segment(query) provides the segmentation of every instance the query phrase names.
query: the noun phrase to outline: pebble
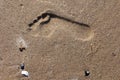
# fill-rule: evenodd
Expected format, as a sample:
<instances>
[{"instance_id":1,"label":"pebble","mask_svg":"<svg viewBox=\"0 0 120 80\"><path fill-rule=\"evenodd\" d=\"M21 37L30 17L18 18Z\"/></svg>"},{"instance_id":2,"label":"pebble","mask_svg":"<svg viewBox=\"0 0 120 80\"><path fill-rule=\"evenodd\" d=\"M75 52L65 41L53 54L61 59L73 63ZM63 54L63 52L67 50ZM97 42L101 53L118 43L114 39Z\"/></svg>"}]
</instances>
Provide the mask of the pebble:
<instances>
[{"instance_id":1,"label":"pebble","mask_svg":"<svg viewBox=\"0 0 120 80\"><path fill-rule=\"evenodd\" d=\"M24 70L25 66L23 62L20 66L21 69Z\"/></svg>"},{"instance_id":2,"label":"pebble","mask_svg":"<svg viewBox=\"0 0 120 80\"><path fill-rule=\"evenodd\" d=\"M29 75L28 71L23 70L21 73L23 76L28 77Z\"/></svg>"},{"instance_id":3,"label":"pebble","mask_svg":"<svg viewBox=\"0 0 120 80\"><path fill-rule=\"evenodd\" d=\"M91 73L87 70L83 73L85 73L85 76L89 76L90 74Z\"/></svg>"}]
</instances>

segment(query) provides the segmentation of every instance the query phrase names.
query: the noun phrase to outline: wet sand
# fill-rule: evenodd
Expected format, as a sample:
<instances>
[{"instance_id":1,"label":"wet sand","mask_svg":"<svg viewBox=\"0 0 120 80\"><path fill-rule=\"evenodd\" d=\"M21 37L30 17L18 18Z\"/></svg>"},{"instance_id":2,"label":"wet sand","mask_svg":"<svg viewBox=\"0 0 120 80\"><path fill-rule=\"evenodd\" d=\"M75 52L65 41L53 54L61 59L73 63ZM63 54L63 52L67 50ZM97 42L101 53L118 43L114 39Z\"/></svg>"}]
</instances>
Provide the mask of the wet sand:
<instances>
[{"instance_id":1,"label":"wet sand","mask_svg":"<svg viewBox=\"0 0 120 80\"><path fill-rule=\"evenodd\" d=\"M120 76L119 75L120 71L119 66L120 68L120 53L119 55L120 49L120 26L119 20L120 18L120 1L118 0L60 0L4 0L0 0L0 80L119 80ZM24 63L24 69L30 73L28 77L21 75L21 70L20 64Z\"/></svg>"}]
</instances>

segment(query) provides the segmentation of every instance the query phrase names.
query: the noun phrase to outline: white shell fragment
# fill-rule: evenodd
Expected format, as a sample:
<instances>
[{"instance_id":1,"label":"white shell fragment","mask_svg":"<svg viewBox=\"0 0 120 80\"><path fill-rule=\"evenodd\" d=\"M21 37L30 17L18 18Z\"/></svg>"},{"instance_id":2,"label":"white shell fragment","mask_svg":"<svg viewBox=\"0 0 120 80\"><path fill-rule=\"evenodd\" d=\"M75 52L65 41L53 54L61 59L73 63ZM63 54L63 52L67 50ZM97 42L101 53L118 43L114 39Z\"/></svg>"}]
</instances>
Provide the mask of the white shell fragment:
<instances>
[{"instance_id":1,"label":"white shell fragment","mask_svg":"<svg viewBox=\"0 0 120 80\"><path fill-rule=\"evenodd\" d=\"M21 73L23 76L28 77L29 75L28 71L23 70Z\"/></svg>"},{"instance_id":2,"label":"white shell fragment","mask_svg":"<svg viewBox=\"0 0 120 80\"><path fill-rule=\"evenodd\" d=\"M19 48L21 52L27 48L28 47L26 42L22 37L18 37L16 41L16 44L18 48Z\"/></svg>"}]
</instances>

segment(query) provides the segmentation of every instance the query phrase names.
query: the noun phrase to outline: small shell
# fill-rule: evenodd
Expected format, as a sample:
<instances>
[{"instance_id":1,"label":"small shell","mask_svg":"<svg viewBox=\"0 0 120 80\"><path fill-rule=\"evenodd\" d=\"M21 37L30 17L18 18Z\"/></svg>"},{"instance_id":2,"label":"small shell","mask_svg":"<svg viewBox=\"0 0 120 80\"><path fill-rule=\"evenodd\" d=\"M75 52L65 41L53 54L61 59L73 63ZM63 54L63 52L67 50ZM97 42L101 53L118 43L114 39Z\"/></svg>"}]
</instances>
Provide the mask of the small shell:
<instances>
[{"instance_id":1,"label":"small shell","mask_svg":"<svg viewBox=\"0 0 120 80\"><path fill-rule=\"evenodd\" d=\"M28 77L29 75L28 71L23 70L21 73L23 76Z\"/></svg>"}]
</instances>

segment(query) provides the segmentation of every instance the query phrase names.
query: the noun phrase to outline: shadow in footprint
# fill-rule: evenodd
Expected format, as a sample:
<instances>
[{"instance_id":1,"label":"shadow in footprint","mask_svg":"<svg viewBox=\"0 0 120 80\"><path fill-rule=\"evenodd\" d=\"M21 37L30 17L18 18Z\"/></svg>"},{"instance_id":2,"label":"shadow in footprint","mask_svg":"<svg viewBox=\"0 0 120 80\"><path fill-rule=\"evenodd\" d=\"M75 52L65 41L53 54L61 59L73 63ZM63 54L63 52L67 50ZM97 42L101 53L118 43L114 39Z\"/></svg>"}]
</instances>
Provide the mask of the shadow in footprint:
<instances>
[{"instance_id":1,"label":"shadow in footprint","mask_svg":"<svg viewBox=\"0 0 120 80\"><path fill-rule=\"evenodd\" d=\"M46 24L50 22L51 18L58 18L69 22L74 23L78 25L86 27L91 27L89 25L84 23L80 23L70 19L60 16L57 15L52 13L43 13L43 14L37 17L37 19L33 20L33 22L27 25L30 27L32 26L42 18L44 19L45 17L49 15L50 17L48 20L40 23L41 25Z\"/></svg>"}]
</instances>

